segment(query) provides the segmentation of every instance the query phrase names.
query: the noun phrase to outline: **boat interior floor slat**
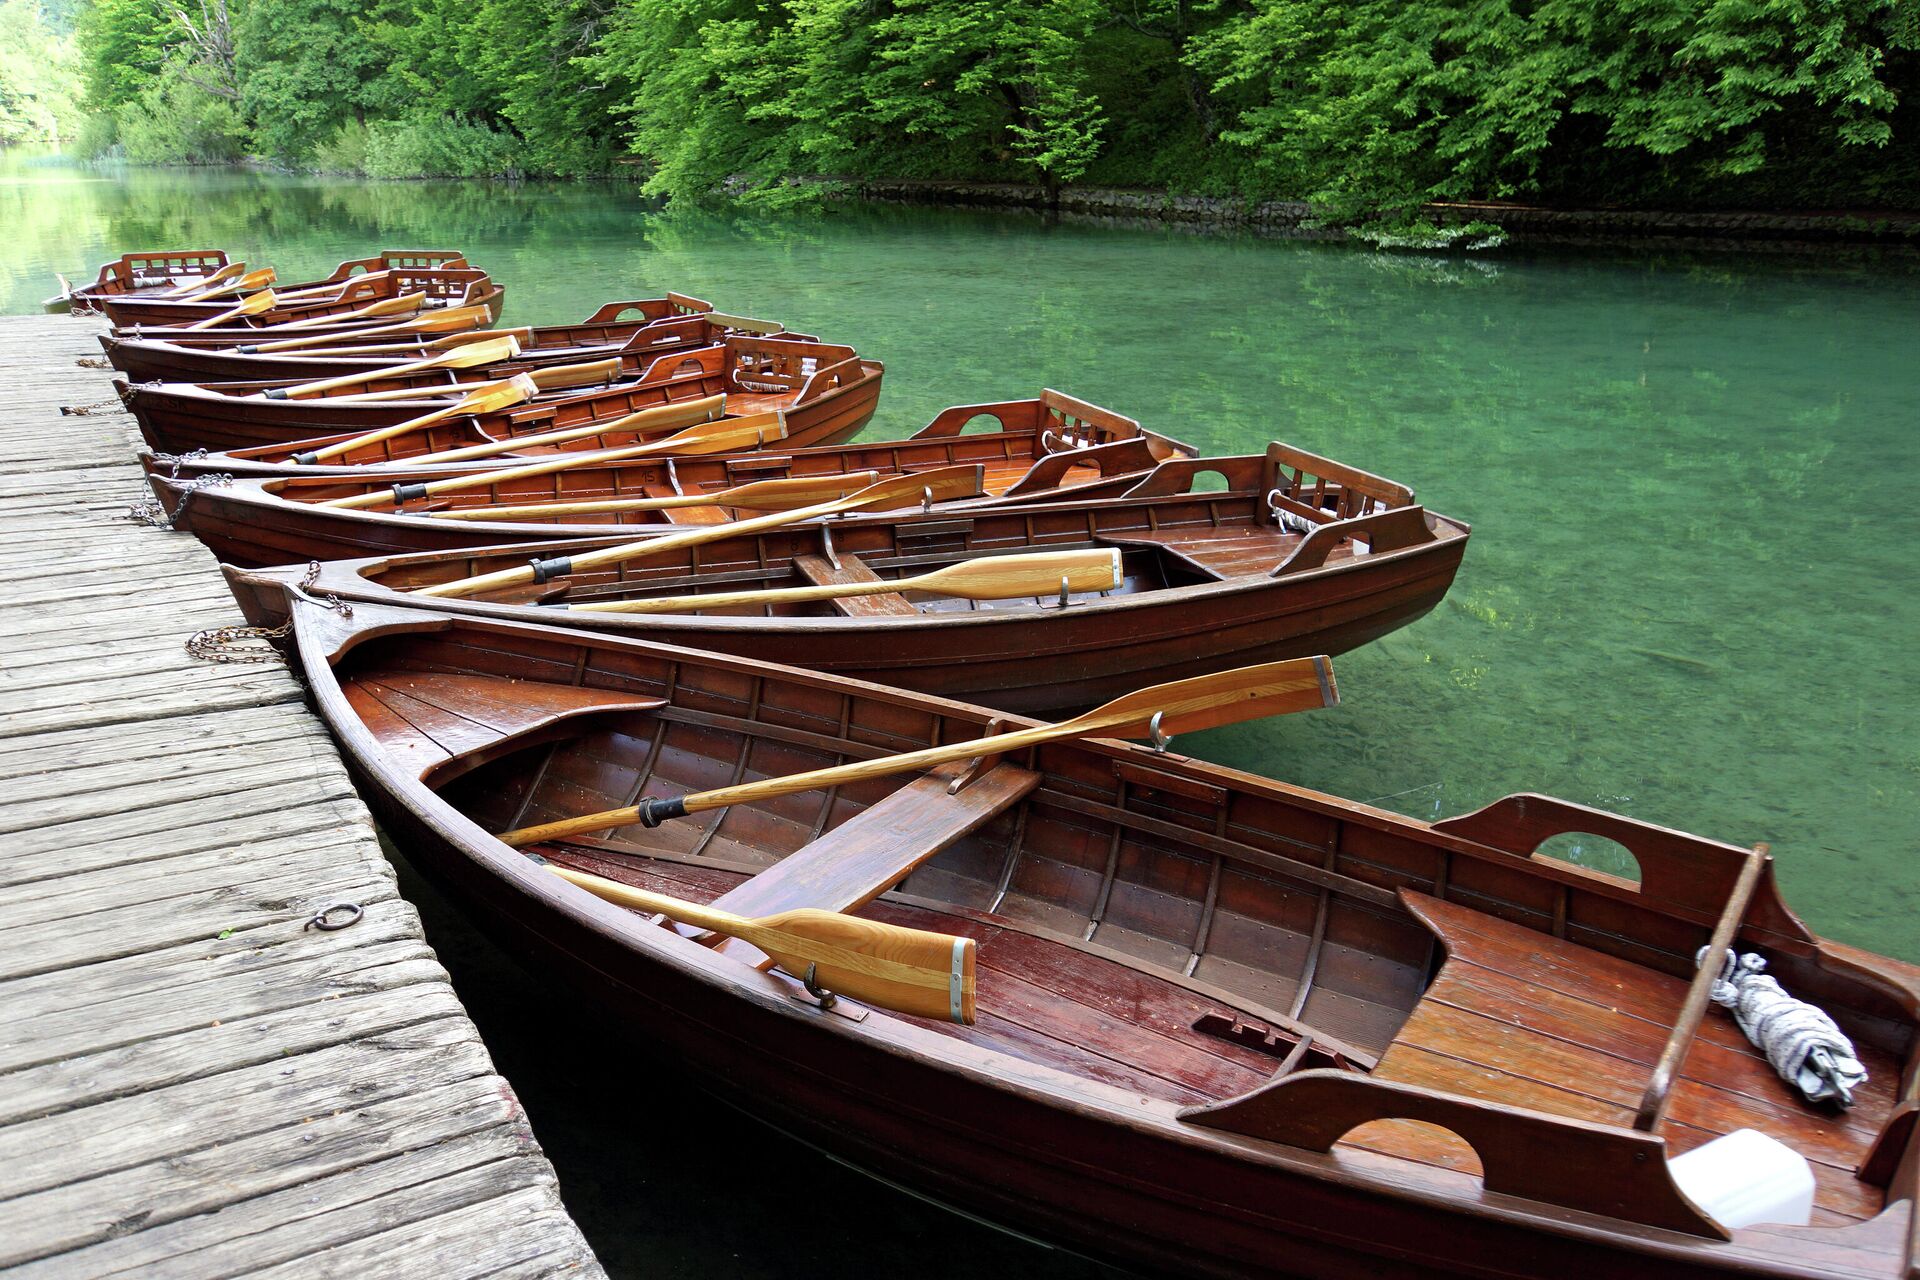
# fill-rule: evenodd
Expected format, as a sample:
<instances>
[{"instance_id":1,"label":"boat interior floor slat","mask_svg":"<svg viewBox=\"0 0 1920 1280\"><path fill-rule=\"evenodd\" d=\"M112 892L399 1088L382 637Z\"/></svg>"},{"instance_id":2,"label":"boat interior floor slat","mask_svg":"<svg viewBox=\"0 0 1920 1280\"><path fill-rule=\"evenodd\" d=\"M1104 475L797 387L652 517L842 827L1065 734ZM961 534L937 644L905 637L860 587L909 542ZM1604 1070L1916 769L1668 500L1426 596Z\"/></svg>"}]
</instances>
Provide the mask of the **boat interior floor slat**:
<instances>
[{"instance_id":1,"label":"boat interior floor slat","mask_svg":"<svg viewBox=\"0 0 1920 1280\"><path fill-rule=\"evenodd\" d=\"M1275 1057L1193 1028L1207 1014L1232 1018L1235 1011L1146 972L961 914L949 914L924 905L878 900L855 913L887 922L976 939L979 1020L972 1028L935 1020L915 1021L930 1029L1153 1098L1187 1104L1232 1096L1265 1081L1279 1064ZM741 873L720 868L606 855L569 845L542 849L555 862L693 901L713 902L737 890L747 880Z\"/></svg>"},{"instance_id":2,"label":"boat interior floor slat","mask_svg":"<svg viewBox=\"0 0 1920 1280\"><path fill-rule=\"evenodd\" d=\"M1686 981L1456 904L1409 892L1408 904L1445 944L1448 960L1379 1062L1377 1074L1385 1078L1590 1121L1629 1126L1687 993ZM1662 1132L1677 1153L1738 1129L1751 1128L1784 1141L1813 1163L1822 1220L1863 1220L1881 1212L1884 1192L1854 1176L1892 1102L1899 1067L1862 1049L1873 1074L1853 1112L1834 1112L1802 1102L1720 1009L1711 1009L1675 1086Z\"/></svg>"},{"instance_id":3,"label":"boat interior floor slat","mask_svg":"<svg viewBox=\"0 0 1920 1280\"><path fill-rule=\"evenodd\" d=\"M1222 581L1268 573L1281 562L1302 542L1302 537L1270 525L1235 524L1224 526L1186 526L1154 530L1134 530L1097 536L1098 543L1120 547L1157 548L1187 563L1208 577Z\"/></svg>"}]
</instances>

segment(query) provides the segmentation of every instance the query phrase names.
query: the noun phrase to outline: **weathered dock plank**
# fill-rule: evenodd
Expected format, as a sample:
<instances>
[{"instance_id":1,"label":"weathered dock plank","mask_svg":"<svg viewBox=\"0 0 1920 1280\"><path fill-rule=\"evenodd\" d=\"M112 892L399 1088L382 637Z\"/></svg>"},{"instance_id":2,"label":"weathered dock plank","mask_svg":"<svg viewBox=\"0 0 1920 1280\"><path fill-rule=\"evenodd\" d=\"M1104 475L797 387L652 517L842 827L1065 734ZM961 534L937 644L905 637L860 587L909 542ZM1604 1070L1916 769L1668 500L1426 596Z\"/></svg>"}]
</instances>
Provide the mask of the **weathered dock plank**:
<instances>
[{"instance_id":1,"label":"weathered dock plank","mask_svg":"<svg viewBox=\"0 0 1920 1280\"><path fill-rule=\"evenodd\" d=\"M0 317L0 376L20 393L0 414L0 837L0 1165L0 1268L20 1277L273 1275L598 1277L600 1268L561 1203L552 1171L423 937L331 744L283 667L199 664L179 646L189 632L234 621L235 611L211 559L193 540L117 518L144 496L130 419L113 409L62 418L59 405L111 401L107 375L74 362L97 354L94 325L67 317ZM316 909L343 898L365 907L360 923L336 933L302 929Z\"/></svg>"}]
</instances>

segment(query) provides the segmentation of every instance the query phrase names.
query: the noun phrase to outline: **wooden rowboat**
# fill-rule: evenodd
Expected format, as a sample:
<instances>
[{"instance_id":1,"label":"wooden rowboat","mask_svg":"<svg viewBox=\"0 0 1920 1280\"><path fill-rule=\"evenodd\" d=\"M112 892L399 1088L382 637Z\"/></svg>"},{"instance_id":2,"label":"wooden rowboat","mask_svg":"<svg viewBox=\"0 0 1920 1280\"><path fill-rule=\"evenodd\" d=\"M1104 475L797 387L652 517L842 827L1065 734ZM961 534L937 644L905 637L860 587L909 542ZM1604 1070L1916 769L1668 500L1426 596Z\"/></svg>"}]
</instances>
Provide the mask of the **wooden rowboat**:
<instances>
[{"instance_id":1,"label":"wooden rowboat","mask_svg":"<svg viewBox=\"0 0 1920 1280\"><path fill-rule=\"evenodd\" d=\"M963 506L1117 498L1144 481L1162 460L1192 455L1192 448L1142 430L1135 422L1049 391L1039 400L951 409L909 440L791 450L776 442L751 451L633 459L486 482L502 468L390 468L348 478L301 476L291 478L210 480L204 467L220 465L213 456L193 463L196 471L178 479L150 466L149 483L175 528L197 534L222 562L250 566L492 546L503 543L667 532L737 518L741 512L788 509L820 500L825 491L780 495L776 504L755 507L748 498L768 498L768 483L865 477L842 492L888 477L979 464L984 497ZM454 490L359 508L328 506L335 499L391 494L394 485L425 485L456 478L473 481ZM1030 429L960 434L961 425L983 414ZM664 507L627 505L678 501L713 494L713 505ZM744 486L754 486L739 506L724 499ZM1056 426L1079 444L1064 444L1052 432ZM607 445L624 443L604 436L591 438ZM489 508L508 508L489 519Z\"/></svg>"},{"instance_id":2,"label":"wooden rowboat","mask_svg":"<svg viewBox=\"0 0 1920 1280\"><path fill-rule=\"evenodd\" d=\"M729 414L742 415L780 408L787 416L790 443L797 445L831 443L851 437L869 420L877 405L884 369L879 362L858 358L851 347L783 336L773 337L733 336L720 346L657 356L635 380L619 382L600 392L532 404L481 419L477 428L493 438L609 421L652 405L724 394ZM285 446L310 447L317 438L354 435L403 422L442 405L437 399L370 401L348 397L269 399L265 394L288 383L160 384L130 384L120 392L150 448L177 455L199 449L227 451ZM366 385L384 388L384 379Z\"/></svg>"},{"instance_id":3,"label":"wooden rowboat","mask_svg":"<svg viewBox=\"0 0 1920 1280\"><path fill-rule=\"evenodd\" d=\"M330 293L277 304L255 318L261 325L318 318L353 311L379 301L416 293L426 295L426 306L486 306L496 321L503 307L505 291L483 271L466 267L405 267L352 277ZM231 311L237 299L227 298L210 301L150 297L140 294L103 297L92 303L118 328L185 325L208 320Z\"/></svg>"},{"instance_id":4,"label":"wooden rowboat","mask_svg":"<svg viewBox=\"0 0 1920 1280\"><path fill-rule=\"evenodd\" d=\"M1920 1011L1920 970L1814 936L1782 902L1766 854L1533 794L1435 824L1111 739L1062 740L951 766L535 844L545 868L490 833L727 784L1022 730L1030 723L970 706L742 658L557 629L361 604L346 619L303 596L291 606L302 672L368 801L409 858L545 982L739 1106L849 1161L990 1220L1137 1269L1220 1276L1891 1277L1911 1275L1919 1165L1911 1052ZM827 1004L741 943L694 937L568 884L555 868L757 918L804 906L971 941L973 1023L893 1012L843 995ZM1822 1003L1854 1038L1871 1075L1846 1113L1801 1104L1706 995L1695 949L1732 931L1790 990ZM1665 1160L1740 1127L1775 1136L1812 1160L1818 1184L1814 1225L1722 1228L1679 1190ZM1535 851L1564 832L1599 833L1632 851L1638 884Z\"/></svg>"},{"instance_id":5,"label":"wooden rowboat","mask_svg":"<svg viewBox=\"0 0 1920 1280\"><path fill-rule=\"evenodd\" d=\"M619 537L367 557L322 564L314 590L377 604L420 603L481 617L545 622L707 648L762 661L784 662L1025 712L1085 706L1149 682L1260 662L1348 650L1421 618L1445 596L1470 536L1466 525L1418 507L1405 487L1280 444L1264 455L1231 459L1171 459L1117 497L986 504L923 514L854 515L716 537L602 568L569 571L542 586L512 586L449 600L410 595L417 588L635 541L634 529ZM1058 592L985 606L900 592L805 605L649 614L566 608L708 592L892 579L987 556L1084 548L1120 551L1124 582L1111 592L1072 591L1063 609ZM257 560L305 560L311 508L262 518L215 487L193 495L185 522L219 551ZM243 608L257 623L277 626L282 585L306 572L298 565L230 576ZM355 526L362 540L416 538L388 518ZM1281 509L1307 533L1280 524ZM1226 490L1203 489L1224 475Z\"/></svg>"},{"instance_id":6,"label":"wooden rowboat","mask_svg":"<svg viewBox=\"0 0 1920 1280\"><path fill-rule=\"evenodd\" d=\"M67 288L46 303L50 310L88 305L105 297L154 296L203 281L231 263L224 250L196 250L192 251L147 251L123 254L118 260L102 265L91 284ZM313 289L345 283L356 276L406 268L462 268L469 265L461 252L441 250L385 250L370 257L341 262L327 277L296 283L276 283L276 287L290 291Z\"/></svg>"},{"instance_id":7,"label":"wooden rowboat","mask_svg":"<svg viewBox=\"0 0 1920 1280\"><path fill-rule=\"evenodd\" d=\"M616 463L592 483L623 491L636 487L650 493L693 492L721 488L753 479L782 478L869 470L894 471L980 462L988 465L986 488L995 494L1012 490L1038 463L1064 452L1075 452L1079 465L1114 476L1145 470L1168 457L1194 454L1193 447L1145 429L1134 419L1050 388L1026 399L949 406L911 435L885 442L792 448L783 442L746 455L715 457L680 456L672 463L639 459ZM245 450L186 455L142 453L139 458L148 475L183 483L214 474L251 479L356 478L387 483L485 470L568 452L614 449L664 433L651 427L635 432L612 430L542 445L530 434L517 437L535 442L492 456L418 466L422 455L488 443L471 419L456 419L352 449L328 461L303 466L288 459L349 437L335 436ZM584 476L572 474L552 481L545 490L516 491L568 499L592 488ZM159 485L155 493L171 512L179 487ZM1109 447L1138 441L1145 452Z\"/></svg>"},{"instance_id":8,"label":"wooden rowboat","mask_svg":"<svg viewBox=\"0 0 1920 1280\"><path fill-rule=\"evenodd\" d=\"M60 291L43 302L44 309L55 312L92 310L91 304L101 297L163 293L175 289L199 284L231 265L225 250L182 250L178 251L148 251L123 254L120 259L102 265L91 283L74 286L63 276L59 276Z\"/></svg>"},{"instance_id":9,"label":"wooden rowboat","mask_svg":"<svg viewBox=\"0 0 1920 1280\"><path fill-rule=\"evenodd\" d=\"M319 328L290 336L326 336L329 344L284 352L249 352L239 348L260 343L264 335L243 336L228 329L209 341L198 334L100 335L107 361L132 379L195 382L310 380L364 372L434 353L440 333L412 338L389 334L354 340L366 322L337 329ZM514 328L522 354L494 368L506 374L534 367L616 356L635 374L659 354L720 344L733 334L775 335L804 340L808 335L788 334L778 323L711 312L681 310L683 303L699 301L668 294L668 298L609 303L579 324ZM328 349L377 344L386 349L377 354L334 353Z\"/></svg>"}]
</instances>

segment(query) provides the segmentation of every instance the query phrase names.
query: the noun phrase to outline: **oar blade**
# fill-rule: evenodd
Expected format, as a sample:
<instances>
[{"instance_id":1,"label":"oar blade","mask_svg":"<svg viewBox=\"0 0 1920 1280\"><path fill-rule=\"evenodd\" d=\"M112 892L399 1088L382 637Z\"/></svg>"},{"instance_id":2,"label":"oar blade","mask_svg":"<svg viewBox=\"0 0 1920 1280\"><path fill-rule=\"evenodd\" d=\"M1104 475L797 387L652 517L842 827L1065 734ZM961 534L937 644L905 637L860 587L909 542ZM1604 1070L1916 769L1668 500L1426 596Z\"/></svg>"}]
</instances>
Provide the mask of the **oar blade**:
<instances>
[{"instance_id":1,"label":"oar blade","mask_svg":"<svg viewBox=\"0 0 1920 1280\"><path fill-rule=\"evenodd\" d=\"M499 339L474 343L459 347L443 355L419 362L416 367L469 368L511 359L520 353L519 341L510 335Z\"/></svg>"},{"instance_id":2,"label":"oar blade","mask_svg":"<svg viewBox=\"0 0 1920 1280\"><path fill-rule=\"evenodd\" d=\"M604 360L543 367L529 372L541 390L569 389L609 382L619 375L621 365L617 357ZM525 340L528 331L515 331L515 337Z\"/></svg>"},{"instance_id":3,"label":"oar blade","mask_svg":"<svg viewBox=\"0 0 1920 1280\"><path fill-rule=\"evenodd\" d=\"M695 424L659 440L663 453L698 455L750 450L784 440L787 434L784 416L776 412L730 419L721 417ZM715 397L698 403L704 405L719 400ZM720 412L720 404L714 403L711 412Z\"/></svg>"},{"instance_id":4,"label":"oar blade","mask_svg":"<svg viewBox=\"0 0 1920 1280\"><path fill-rule=\"evenodd\" d=\"M530 375L520 374L497 383L490 383L463 398L454 408L455 414L481 414L494 412L523 403L539 394L541 388Z\"/></svg>"},{"instance_id":5,"label":"oar blade","mask_svg":"<svg viewBox=\"0 0 1920 1280\"><path fill-rule=\"evenodd\" d=\"M1047 596L1063 590L1070 594L1111 591L1122 585L1124 578L1121 555L1117 548L1087 548L1062 551L985 556L951 565L928 574L918 587L958 598L981 600L1011 599L1023 596Z\"/></svg>"},{"instance_id":6,"label":"oar blade","mask_svg":"<svg viewBox=\"0 0 1920 1280\"><path fill-rule=\"evenodd\" d=\"M1090 722L1086 732L1094 736L1134 738L1151 736L1154 716L1159 715L1158 730L1166 735L1195 732L1240 722L1336 705L1338 694L1330 658L1320 656L1263 664L1152 686L1118 698L1068 723Z\"/></svg>"},{"instance_id":7,"label":"oar blade","mask_svg":"<svg viewBox=\"0 0 1920 1280\"><path fill-rule=\"evenodd\" d=\"M812 505L844 496L869 486L877 480L877 471L864 471L825 476L775 479L752 482L713 492L708 495L713 504L752 510L783 510Z\"/></svg>"},{"instance_id":8,"label":"oar blade","mask_svg":"<svg viewBox=\"0 0 1920 1280\"><path fill-rule=\"evenodd\" d=\"M892 925L818 909L799 908L757 920L751 942L793 976L805 978L810 972L817 986L862 1002L917 1017L972 1024L975 1017L976 946L973 939Z\"/></svg>"}]
</instances>

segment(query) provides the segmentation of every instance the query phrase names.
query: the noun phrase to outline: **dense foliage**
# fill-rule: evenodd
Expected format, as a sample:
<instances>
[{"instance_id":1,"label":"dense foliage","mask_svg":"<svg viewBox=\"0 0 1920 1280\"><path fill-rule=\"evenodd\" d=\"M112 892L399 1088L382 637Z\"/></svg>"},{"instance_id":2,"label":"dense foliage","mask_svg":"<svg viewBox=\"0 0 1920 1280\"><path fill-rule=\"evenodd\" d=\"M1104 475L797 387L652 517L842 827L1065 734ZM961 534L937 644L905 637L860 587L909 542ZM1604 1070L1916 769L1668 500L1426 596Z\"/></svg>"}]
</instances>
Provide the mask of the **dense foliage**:
<instances>
[{"instance_id":1,"label":"dense foliage","mask_svg":"<svg viewBox=\"0 0 1920 1280\"><path fill-rule=\"evenodd\" d=\"M33 140L48 141L72 136L79 124L82 87L71 40L62 30L61 14L45 12L36 0L0 0L0 144Z\"/></svg>"},{"instance_id":2,"label":"dense foliage","mask_svg":"<svg viewBox=\"0 0 1920 1280\"><path fill-rule=\"evenodd\" d=\"M632 164L652 192L684 199L723 193L776 203L817 199L834 176L1140 185L1228 197L1309 197L1337 219L1393 221L1429 201L1505 199L1839 207L1913 204L1920 192L1920 118L1906 101L1920 85L1920 0L86 0L79 27L90 104L113 118L129 155L152 155L149 125L178 120L177 159L203 159L246 148L284 162L381 174L594 173Z\"/></svg>"}]
</instances>

